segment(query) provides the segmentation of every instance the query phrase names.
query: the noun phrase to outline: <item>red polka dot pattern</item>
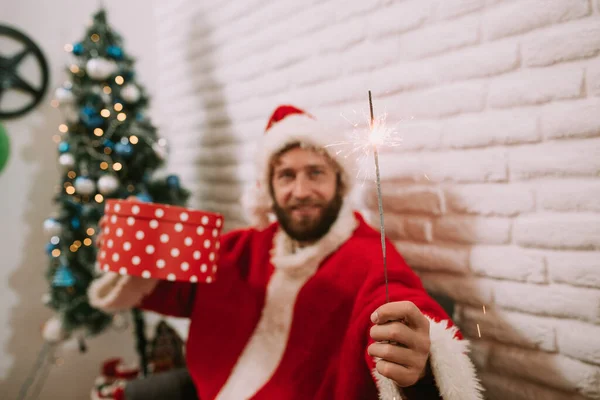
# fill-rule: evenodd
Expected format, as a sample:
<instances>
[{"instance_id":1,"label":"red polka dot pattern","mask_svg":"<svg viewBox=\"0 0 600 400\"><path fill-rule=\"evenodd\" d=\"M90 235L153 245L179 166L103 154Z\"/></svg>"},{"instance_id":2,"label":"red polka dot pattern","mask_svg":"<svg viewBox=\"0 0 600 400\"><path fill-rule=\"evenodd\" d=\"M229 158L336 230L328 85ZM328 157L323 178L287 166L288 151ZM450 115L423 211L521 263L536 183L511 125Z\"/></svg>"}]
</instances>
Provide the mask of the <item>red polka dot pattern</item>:
<instances>
[{"instance_id":1,"label":"red polka dot pattern","mask_svg":"<svg viewBox=\"0 0 600 400\"><path fill-rule=\"evenodd\" d=\"M111 271L124 275L130 275L163 280L212 283L215 279L218 268L219 243L223 224L223 215L161 204L116 200L108 200L105 209L105 221L102 227L102 236L98 253L98 265L101 271Z\"/></svg>"}]
</instances>

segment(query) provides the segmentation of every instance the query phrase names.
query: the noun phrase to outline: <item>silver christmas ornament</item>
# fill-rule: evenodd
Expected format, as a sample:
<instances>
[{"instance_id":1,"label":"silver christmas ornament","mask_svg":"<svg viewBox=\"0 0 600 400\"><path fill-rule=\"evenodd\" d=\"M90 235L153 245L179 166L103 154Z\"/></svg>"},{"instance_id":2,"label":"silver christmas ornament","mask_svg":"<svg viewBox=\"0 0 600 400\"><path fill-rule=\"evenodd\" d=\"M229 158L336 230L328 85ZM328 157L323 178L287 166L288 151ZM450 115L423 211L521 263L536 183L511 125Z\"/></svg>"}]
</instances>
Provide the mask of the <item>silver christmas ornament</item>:
<instances>
[{"instance_id":1,"label":"silver christmas ornament","mask_svg":"<svg viewBox=\"0 0 600 400\"><path fill-rule=\"evenodd\" d=\"M75 180L74 185L77 193L81 195L90 195L94 193L96 189L96 186L93 180L90 179L85 177L79 177Z\"/></svg>"},{"instance_id":2,"label":"silver christmas ornament","mask_svg":"<svg viewBox=\"0 0 600 400\"><path fill-rule=\"evenodd\" d=\"M158 158L165 161L168 155L168 151L167 147L162 145L158 142L156 142L152 144L152 148L158 157Z\"/></svg>"},{"instance_id":3,"label":"silver christmas ornament","mask_svg":"<svg viewBox=\"0 0 600 400\"><path fill-rule=\"evenodd\" d=\"M69 168L74 166L75 164L75 160L73 155L69 153L65 153L60 155L58 161L60 165L66 168Z\"/></svg>"},{"instance_id":4,"label":"silver christmas ornament","mask_svg":"<svg viewBox=\"0 0 600 400\"><path fill-rule=\"evenodd\" d=\"M51 236L60 236L60 235L62 231L62 226L60 222L52 218L49 218L44 221L43 226L44 231L46 235Z\"/></svg>"},{"instance_id":5,"label":"silver christmas ornament","mask_svg":"<svg viewBox=\"0 0 600 400\"><path fill-rule=\"evenodd\" d=\"M126 84L121 90L120 92L121 96L126 102L130 103L134 103L138 101L141 95L141 93L139 89L136 85L132 84Z\"/></svg>"},{"instance_id":6,"label":"silver christmas ornament","mask_svg":"<svg viewBox=\"0 0 600 400\"><path fill-rule=\"evenodd\" d=\"M55 96L56 100L58 100L60 105L72 104L74 101L75 97L72 91L63 87L58 87L55 92Z\"/></svg>"},{"instance_id":7,"label":"silver christmas ornament","mask_svg":"<svg viewBox=\"0 0 600 400\"><path fill-rule=\"evenodd\" d=\"M118 69L117 65L114 61L102 58L91 58L86 65L86 69L87 73L92 79L99 80L103 80L109 77Z\"/></svg>"},{"instance_id":8,"label":"silver christmas ornament","mask_svg":"<svg viewBox=\"0 0 600 400\"><path fill-rule=\"evenodd\" d=\"M102 195L108 195L114 193L118 189L119 185L119 181L115 176L111 175L105 175L100 177L98 181L98 189Z\"/></svg>"}]
</instances>

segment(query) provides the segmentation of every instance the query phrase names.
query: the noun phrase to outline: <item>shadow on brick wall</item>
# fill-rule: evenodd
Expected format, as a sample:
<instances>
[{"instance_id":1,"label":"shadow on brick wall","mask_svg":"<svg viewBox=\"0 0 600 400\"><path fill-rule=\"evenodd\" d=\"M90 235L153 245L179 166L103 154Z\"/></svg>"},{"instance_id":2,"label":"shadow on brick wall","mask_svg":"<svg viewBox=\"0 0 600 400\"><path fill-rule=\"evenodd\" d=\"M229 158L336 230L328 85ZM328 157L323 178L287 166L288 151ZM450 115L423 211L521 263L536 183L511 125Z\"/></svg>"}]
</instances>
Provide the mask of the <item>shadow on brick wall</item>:
<instances>
[{"instance_id":1,"label":"shadow on brick wall","mask_svg":"<svg viewBox=\"0 0 600 400\"><path fill-rule=\"evenodd\" d=\"M191 112L195 112L203 117L196 119L191 131L192 137L194 168L192 186L195 204L199 208L224 214L226 231L245 222L239 204L239 200L243 192L243 179L240 173L240 161L235 157L239 139L234 133L234 127L229 114L227 100L224 93L225 83L219 80L216 74L216 65L213 60L213 53L218 45L212 37L213 28L203 14L203 9L196 9L194 14L186 43L185 61L189 63L192 74L186 78L190 82L194 108Z\"/></svg>"}]
</instances>

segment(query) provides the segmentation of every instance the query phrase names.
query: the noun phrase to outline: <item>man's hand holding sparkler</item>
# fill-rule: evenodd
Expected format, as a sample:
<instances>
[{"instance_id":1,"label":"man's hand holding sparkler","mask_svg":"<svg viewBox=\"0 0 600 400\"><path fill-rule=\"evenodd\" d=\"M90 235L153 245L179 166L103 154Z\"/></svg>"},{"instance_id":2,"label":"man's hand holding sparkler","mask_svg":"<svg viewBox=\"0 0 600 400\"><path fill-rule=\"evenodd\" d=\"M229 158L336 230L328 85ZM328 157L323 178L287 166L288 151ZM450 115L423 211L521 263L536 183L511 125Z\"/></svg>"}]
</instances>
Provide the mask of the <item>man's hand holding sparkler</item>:
<instances>
[{"instance_id":1,"label":"man's hand holding sparkler","mask_svg":"<svg viewBox=\"0 0 600 400\"><path fill-rule=\"evenodd\" d=\"M371 321L375 324L371 329L370 334L375 342L368 349L368 353L377 359L376 368L380 374L394 381L401 387L411 387L427 375L430 346L429 327L429 321L421 312L414 303L407 301L385 303L371 315Z\"/></svg>"}]
</instances>

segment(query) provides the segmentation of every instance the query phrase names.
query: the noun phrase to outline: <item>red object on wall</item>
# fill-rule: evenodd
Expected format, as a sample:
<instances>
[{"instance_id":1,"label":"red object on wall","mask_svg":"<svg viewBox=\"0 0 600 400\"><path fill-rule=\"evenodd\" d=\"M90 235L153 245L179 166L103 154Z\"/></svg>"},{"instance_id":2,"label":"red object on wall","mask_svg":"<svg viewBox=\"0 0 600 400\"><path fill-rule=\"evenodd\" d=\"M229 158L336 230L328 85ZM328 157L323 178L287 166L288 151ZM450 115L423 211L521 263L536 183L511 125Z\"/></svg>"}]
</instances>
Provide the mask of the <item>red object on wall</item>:
<instances>
[{"instance_id":1,"label":"red object on wall","mask_svg":"<svg viewBox=\"0 0 600 400\"><path fill-rule=\"evenodd\" d=\"M210 283L216 279L220 239L223 223L223 216L219 214L163 204L147 203L119 200L108 200L105 209L105 220L102 227L102 237L98 254L98 266L101 270L149 278L173 281L203 282Z\"/></svg>"}]
</instances>

